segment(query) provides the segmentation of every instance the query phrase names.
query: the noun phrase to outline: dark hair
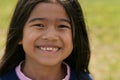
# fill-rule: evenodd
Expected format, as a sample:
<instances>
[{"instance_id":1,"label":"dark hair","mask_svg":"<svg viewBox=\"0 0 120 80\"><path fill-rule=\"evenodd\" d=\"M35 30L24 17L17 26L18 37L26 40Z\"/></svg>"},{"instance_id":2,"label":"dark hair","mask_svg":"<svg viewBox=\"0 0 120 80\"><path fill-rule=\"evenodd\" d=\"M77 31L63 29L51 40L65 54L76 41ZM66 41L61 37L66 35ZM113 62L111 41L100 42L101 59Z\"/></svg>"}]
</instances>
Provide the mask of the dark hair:
<instances>
[{"instance_id":1,"label":"dark hair","mask_svg":"<svg viewBox=\"0 0 120 80\"><path fill-rule=\"evenodd\" d=\"M0 65L0 75L2 75L15 68L21 61L25 59L25 53L21 45L17 44L22 40L23 34L23 30L24 26L30 15L33 9L38 3L43 2L50 2L50 0L18 0L18 2L11 21L8 33L6 44L4 56L2 57ZM66 63L70 65L71 69L74 69L77 76L78 77L79 77L85 72L89 73L88 64L89 66L90 54L90 50L88 37L86 29L86 27L82 11L81 7L78 1L79 0L58 0L58 1L65 9L71 21L73 37L73 45L74 47L72 52L69 57L64 60Z\"/></svg>"}]
</instances>

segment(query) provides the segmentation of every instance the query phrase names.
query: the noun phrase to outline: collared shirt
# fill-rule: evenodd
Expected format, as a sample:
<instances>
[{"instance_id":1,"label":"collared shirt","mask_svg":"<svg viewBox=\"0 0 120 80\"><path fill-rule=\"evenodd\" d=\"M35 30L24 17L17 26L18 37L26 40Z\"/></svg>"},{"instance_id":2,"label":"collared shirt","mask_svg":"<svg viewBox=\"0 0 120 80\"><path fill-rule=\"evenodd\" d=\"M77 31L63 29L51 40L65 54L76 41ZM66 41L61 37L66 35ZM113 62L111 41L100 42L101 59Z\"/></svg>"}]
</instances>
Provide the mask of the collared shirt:
<instances>
[{"instance_id":1,"label":"collared shirt","mask_svg":"<svg viewBox=\"0 0 120 80\"><path fill-rule=\"evenodd\" d=\"M33 80L29 78L30 77L25 76L23 72L21 71L21 67L22 61L16 68L15 70L17 75L20 80ZM70 68L68 64L64 63L62 63L66 66L67 72L66 71L67 74L64 79L61 80L69 80L70 78Z\"/></svg>"}]
</instances>

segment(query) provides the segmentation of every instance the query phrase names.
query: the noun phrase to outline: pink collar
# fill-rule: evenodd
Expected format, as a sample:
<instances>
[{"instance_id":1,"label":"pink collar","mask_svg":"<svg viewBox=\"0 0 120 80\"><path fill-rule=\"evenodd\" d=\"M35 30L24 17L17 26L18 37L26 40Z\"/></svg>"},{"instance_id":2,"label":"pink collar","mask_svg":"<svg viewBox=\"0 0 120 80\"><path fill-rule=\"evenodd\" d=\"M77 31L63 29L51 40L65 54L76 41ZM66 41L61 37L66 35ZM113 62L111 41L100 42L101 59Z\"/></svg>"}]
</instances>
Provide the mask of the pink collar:
<instances>
[{"instance_id":1,"label":"pink collar","mask_svg":"<svg viewBox=\"0 0 120 80\"><path fill-rule=\"evenodd\" d=\"M22 80L33 80L24 75L24 73L22 73L21 68L21 64L24 62L22 62L16 67L15 71L16 69L16 73L19 79ZM64 62L63 64L66 65L67 70L67 74L64 79L61 80L69 80L70 76L70 68L68 64Z\"/></svg>"}]
</instances>

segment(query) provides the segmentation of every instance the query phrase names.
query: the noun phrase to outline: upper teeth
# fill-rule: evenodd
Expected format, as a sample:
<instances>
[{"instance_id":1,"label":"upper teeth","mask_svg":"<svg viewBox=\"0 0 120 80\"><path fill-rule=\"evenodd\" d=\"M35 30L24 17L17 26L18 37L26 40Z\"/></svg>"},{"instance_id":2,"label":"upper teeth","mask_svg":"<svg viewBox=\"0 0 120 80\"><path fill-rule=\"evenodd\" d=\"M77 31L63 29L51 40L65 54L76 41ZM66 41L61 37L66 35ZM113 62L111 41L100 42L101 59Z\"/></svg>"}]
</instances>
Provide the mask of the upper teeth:
<instances>
[{"instance_id":1,"label":"upper teeth","mask_svg":"<svg viewBox=\"0 0 120 80\"><path fill-rule=\"evenodd\" d=\"M48 51L57 51L58 49L58 48L46 47L40 47L41 50Z\"/></svg>"}]
</instances>

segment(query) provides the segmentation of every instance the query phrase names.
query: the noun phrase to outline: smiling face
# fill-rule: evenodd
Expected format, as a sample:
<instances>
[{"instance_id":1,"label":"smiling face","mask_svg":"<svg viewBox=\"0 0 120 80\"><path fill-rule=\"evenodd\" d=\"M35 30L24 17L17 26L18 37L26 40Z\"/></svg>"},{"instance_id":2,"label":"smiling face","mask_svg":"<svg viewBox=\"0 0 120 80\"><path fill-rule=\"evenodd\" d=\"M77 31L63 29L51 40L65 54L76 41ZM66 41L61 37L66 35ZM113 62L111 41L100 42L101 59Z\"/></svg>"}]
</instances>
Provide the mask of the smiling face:
<instances>
[{"instance_id":1,"label":"smiling face","mask_svg":"<svg viewBox=\"0 0 120 80\"><path fill-rule=\"evenodd\" d=\"M62 62L65 59L71 54L73 48L72 37L72 32L69 18L68 17L65 10L64 9L59 3L39 3L33 10L29 18L24 27L23 34L23 38L21 42L23 46L24 52L25 50L26 57L25 61L27 62L36 63L43 65L55 65Z\"/></svg>"}]
</instances>

